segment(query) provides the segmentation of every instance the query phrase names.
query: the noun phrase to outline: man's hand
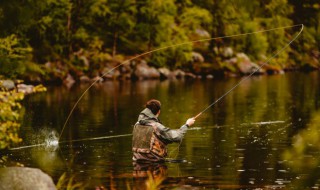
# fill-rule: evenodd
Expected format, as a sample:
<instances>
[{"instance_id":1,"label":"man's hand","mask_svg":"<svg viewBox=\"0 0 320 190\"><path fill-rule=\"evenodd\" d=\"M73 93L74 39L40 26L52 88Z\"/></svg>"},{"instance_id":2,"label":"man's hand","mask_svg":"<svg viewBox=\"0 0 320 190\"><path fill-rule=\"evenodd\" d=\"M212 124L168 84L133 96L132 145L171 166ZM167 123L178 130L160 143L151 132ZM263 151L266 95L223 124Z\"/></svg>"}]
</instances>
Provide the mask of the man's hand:
<instances>
[{"instance_id":1,"label":"man's hand","mask_svg":"<svg viewBox=\"0 0 320 190\"><path fill-rule=\"evenodd\" d=\"M195 121L195 119L193 118L189 118L186 122L186 123L188 126L189 127L193 125Z\"/></svg>"}]
</instances>

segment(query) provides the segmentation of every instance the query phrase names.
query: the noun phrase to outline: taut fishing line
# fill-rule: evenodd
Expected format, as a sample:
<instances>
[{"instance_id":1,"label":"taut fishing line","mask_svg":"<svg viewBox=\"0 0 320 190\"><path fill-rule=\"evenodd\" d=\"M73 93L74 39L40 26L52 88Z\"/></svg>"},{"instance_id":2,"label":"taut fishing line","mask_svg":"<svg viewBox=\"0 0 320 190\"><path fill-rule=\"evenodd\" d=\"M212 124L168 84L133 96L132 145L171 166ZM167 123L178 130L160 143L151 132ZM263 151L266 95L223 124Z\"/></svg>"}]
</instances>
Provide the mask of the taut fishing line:
<instances>
[{"instance_id":1,"label":"taut fishing line","mask_svg":"<svg viewBox=\"0 0 320 190\"><path fill-rule=\"evenodd\" d=\"M79 103L83 97L91 87L99 81L105 76L116 69L125 64L129 63L133 60L138 58L152 53L158 51L176 47L188 44L191 44L199 42L209 41L219 39L229 38L254 34L266 32L283 29L289 28L293 28L299 26L301 26L301 30L296 37L287 44L280 50L274 54L270 58L254 71L249 75L245 78L243 79L237 84L224 94L218 99L207 107L194 117L195 119L198 117L208 109L214 105L218 102L229 93L243 82L249 78L256 72L269 62L272 59L286 49L301 33L303 29L303 24L300 24L296 25L281 27L270 29L258 31L239 34L225 36L210 38L191 41L181 43L164 47L159 48L143 53L126 60L108 71L104 73L89 86L82 94L78 99L71 110L64 124L60 134L59 137L59 141L67 124L76 107Z\"/></svg>"}]
</instances>

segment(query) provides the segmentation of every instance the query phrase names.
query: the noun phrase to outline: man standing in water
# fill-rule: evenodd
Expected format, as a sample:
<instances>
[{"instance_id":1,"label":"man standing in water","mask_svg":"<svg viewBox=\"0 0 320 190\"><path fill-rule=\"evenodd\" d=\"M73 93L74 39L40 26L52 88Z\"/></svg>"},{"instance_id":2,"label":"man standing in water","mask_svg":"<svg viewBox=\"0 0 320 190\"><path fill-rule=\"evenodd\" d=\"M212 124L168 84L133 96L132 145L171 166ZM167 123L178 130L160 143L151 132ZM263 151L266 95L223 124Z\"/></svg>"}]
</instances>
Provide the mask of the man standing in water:
<instances>
[{"instance_id":1,"label":"man standing in water","mask_svg":"<svg viewBox=\"0 0 320 190\"><path fill-rule=\"evenodd\" d=\"M173 130L168 128L163 125L158 118L160 114L161 104L159 100L152 99L147 102L146 107L140 114L138 118L138 122L134 125L133 134L133 140L132 144L133 154L133 161L140 162L164 162L167 155L167 150L166 145L175 142L181 142L188 128L189 127L194 124L195 120L194 118L189 118L184 125L180 127L180 129Z\"/></svg>"}]
</instances>

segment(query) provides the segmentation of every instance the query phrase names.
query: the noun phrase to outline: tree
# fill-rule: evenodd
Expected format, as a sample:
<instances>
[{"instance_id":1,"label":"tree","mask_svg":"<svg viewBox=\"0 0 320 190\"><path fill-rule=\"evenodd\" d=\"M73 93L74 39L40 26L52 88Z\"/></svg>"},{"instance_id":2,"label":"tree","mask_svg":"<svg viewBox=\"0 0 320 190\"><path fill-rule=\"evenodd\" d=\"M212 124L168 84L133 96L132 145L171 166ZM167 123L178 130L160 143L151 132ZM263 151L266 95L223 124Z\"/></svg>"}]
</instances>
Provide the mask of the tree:
<instances>
[{"instance_id":1,"label":"tree","mask_svg":"<svg viewBox=\"0 0 320 190\"><path fill-rule=\"evenodd\" d=\"M288 0L290 4L294 7L294 11L290 17L294 23L300 24L304 24L305 28L301 38L298 39L299 45L296 46L295 57L298 57L297 62L303 65L306 63L312 65L313 62L319 66L319 62L315 61L317 56L315 54L320 51L320 22L319 24L320 16L320 2L315 0L307 0L303 1L295 0Z\"/></svg>"},{"instance_id":2,"label":"tree","mask_svg":"<svg viewBox=\"0 0 320 190\"><path fill-rule=\"evenodd\" d=\"M24 76L26 71L42 73L42 71L38 66L31 62L32 57L31 52L32 54L32 48L28 46L26 46L22 44L20 39L15 35L11 35L9 36L4 38L0 38L0 74L7 76L5 77L14 78Z\"/></svg>"},{"instance_id":3,"label":"tree","mask_svg":"<svg viewBox=\"0 0 320 190\"><path fill-rule=\"evenodd\" d=\"M117 51L118 43L120 44L122 48L121 49L125 51L126 50L127 42L131 42L128 36L132 31L136 23L135 19L136 9L135 1L133 0L125 0L119 1L115 0L111 0L108 4L110 11L106 16L106 22L107 20L106 26L108 27L106 31L107 32L108 31L107 39L112 39L111 44L109 41L109 48L111 45L112 49L112 54L113 58L116 55Z\"/></svg>"}]
</instances>

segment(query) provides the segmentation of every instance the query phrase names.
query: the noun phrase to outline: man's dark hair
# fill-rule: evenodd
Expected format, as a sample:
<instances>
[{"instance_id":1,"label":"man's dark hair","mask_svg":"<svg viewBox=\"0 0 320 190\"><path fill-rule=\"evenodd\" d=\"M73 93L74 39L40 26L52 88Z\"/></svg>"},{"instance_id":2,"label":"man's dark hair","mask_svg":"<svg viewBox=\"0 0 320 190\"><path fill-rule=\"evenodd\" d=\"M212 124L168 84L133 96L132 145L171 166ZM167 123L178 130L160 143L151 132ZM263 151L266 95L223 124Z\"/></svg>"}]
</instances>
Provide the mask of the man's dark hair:
<instances>
[{"instance_id":1,"label":"man's dark hair","mask_svg":"<svg viewBox=\"0 0 320 190\"><path fill-rule=\"evenodd\" d=\"M153 114L156 115L161 108L161 104L160 101L153 99L149 100L146 104L146 108L150 109Z\"/></svg>"}]
</instances>

